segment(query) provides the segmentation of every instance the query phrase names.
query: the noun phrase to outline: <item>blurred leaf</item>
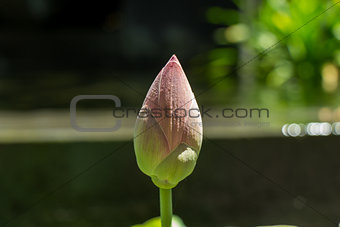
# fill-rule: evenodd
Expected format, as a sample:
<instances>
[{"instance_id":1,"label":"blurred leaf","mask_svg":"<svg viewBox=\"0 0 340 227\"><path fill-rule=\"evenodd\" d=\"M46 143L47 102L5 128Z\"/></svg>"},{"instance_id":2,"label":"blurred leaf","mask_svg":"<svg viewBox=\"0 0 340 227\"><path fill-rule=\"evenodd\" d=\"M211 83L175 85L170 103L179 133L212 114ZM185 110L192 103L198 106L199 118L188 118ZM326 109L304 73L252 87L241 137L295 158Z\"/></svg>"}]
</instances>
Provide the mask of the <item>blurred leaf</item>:
<instances>
[{"instance_id":1,"label":"blurred leaf","mask_svg":"<svg viewBox=\"0 0 340 227\"><path fill-rule=\"evenodd\" d=\"M228 27L225 31L225 36L228 41L232 43L237 43L245 41L249 38L249 29L247 25L243 24L239 23L241 24L236 24Z\"/></svg>"},{"instance_id":2,"label":"blurred leaf","mask_svg":"<svg viewBox=\"0 0 340 227\"><path fill-rule=\"evenodd\" d=\"M268 226L256 226L259 227L297 227L299 226L285 225L272 225Z\"/></svg>"},{"instance_id":3,"label":"blurred leaf","mask_svg":"<svg viewBox=\"0 0 340 227\"><path fill-rule=\"evenodd\" d=\"M340 65L340 49L339 49L335 51L334 54L335 61L339 67Z\"/></svg>"},{"instance_id":4,"label":"blurred leaf","mask_svg":"<svg viewBox=\"0 0 340 227\"><path fill-rule=\"evenodd\" d=\"M279 11L284 11L282 10L286 11L288 9L288 5L286 0L268 0L268 2L269 6L273 8L274 10Z\"/></svg>"},{"instance_id":5,"label":"blurred leaf","mask_svg":"<svg viewBox=\"0 0 340 227\"><path fill-rule=\"evenodd\" d=\"M305 58L306 56L306 48L304 42L299 37L295 37L293 38L288 40L287 45L290 55L294 60L301 60Z\"/></svg>"},{"instance_id":6,"label":"blurred leaf","mask_svg":"<svg viewBox=\"0 0 340 227\"><path fill-rule=\"evenodd\" d=\"M233 48L218 48L211 50L209 53L209 58L211 62L213 62L217 60L219 61L223 61L224 63L224 65L228 65L236 63L235 62L235 61L237 50L236 50Z\"/></svg>"},{"instance_id":7,"label":"blurred leaf","mask_svg":"<svg viewBox=\"0 0 340 227\"><path fill-rule=\"evenodd\" d=\"M336 39L340 40L340 22L336 24L333 26L333 33Z\"/></svg>"},{"instance_id":8,"label":"blurred leaf","mask_svg":"<svg viewBox=\"0 0 340 227\"><path fill-rule=\"evenodd\" d=\"M133 225L132 227L161 227L161 221L160 217L156 217L149 220L142 224ZM172 227L186 227L181 218L175 215L173 215L172 223Z\"/></svg>"},{"instance_id":9,"label":"blurred leaf","mask_svg":"<svg viewBox=\"0 0 340 227\"><path fill-rule=\"evenodd\" d=\"M233 24L238 23L240 15L240 12L236 10L230 9L224 9L220 7L212 7L207 10L206 15L207 19L210 23L217 24L229 25Z\"/></svg>"},{"instance_id":10,"label":"blurred leaf","mask_svg":"<svg viewBox=\"0 0 340 227\"><path fill-rule=\"evenodd\" d=\"M272 20L275 26L281 30L281 31L286 32L291 32L293 27L297 24L291 19L291 16L286 13L282 12L277 12L272 15Z\"/></svg>"},{"instance_id":11,"label":"blurred leaf","mask_svg":"<svg viewBox=\"0 0 340 227\"><path fill-rule=\"evenodd\" d=\"M240 8L241 8L241 2L240 4L241 0L232 0L233 3Z\"/></svg>"},{"instance_id":12,"label":"blurred leaf","mask_svg":"<svg viewBox=\"0 0 340 227\"><path fill-rule=\"evenodd\" d=\"M268 75L267 82L268 80L268 84L274 87L278 87L282 85L284 83L290 78L292 77L293 73L293 68L292 64L288 61L281 61Z\"/></svg>"}]
</instances>

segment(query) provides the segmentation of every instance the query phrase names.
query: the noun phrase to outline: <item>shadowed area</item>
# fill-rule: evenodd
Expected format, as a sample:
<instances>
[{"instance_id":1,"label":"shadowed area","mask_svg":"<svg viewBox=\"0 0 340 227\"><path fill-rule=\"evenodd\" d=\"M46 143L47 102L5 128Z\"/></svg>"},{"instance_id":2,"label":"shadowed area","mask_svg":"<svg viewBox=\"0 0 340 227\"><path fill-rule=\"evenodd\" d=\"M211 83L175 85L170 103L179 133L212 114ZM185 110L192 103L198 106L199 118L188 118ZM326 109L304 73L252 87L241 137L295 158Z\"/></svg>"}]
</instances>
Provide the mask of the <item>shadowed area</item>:
<instances>
[{"instance_id":1,"label":"shadowed area","mask_svg":"<svg viewBox=\"0 0 340 227\"><path fill-rule=\"evenodd\" d=\"M296 139L249 139L204 141L196 169L191 176L179 184L173 191L174 213L180 216L188 226L248 226L283 223L301 226L334 226L328 220L304 205L305 202L334 220L338 218L338 206L340 202L337 195L340 188L339 178L340 174L337 170L337 150L330 148L338 143L336 137ZM114 150L123 143L109 143L81 143L9 144L0 146L0 170L2 182L1 193L7 196L0 199L0 220L4 223L12 217L25 212L23 216L16 217L9 226L48 226L52 225L63 226L128 226L146 221L150 217L159 216L157 190L149 179L139 171L135 159L131 141L118 151ZM70 178L85 170L94 162L112 151L113 154L62 188L58 187ZM226 153L230 152L272 180L274 184ZM55 193L49 195L32 208L33 204L47 193L56 189ZM215 143L223 147L226 151L221 150ZM283 190L287 190L295 195L289 194Z\"/></svg>"}]
</instances>

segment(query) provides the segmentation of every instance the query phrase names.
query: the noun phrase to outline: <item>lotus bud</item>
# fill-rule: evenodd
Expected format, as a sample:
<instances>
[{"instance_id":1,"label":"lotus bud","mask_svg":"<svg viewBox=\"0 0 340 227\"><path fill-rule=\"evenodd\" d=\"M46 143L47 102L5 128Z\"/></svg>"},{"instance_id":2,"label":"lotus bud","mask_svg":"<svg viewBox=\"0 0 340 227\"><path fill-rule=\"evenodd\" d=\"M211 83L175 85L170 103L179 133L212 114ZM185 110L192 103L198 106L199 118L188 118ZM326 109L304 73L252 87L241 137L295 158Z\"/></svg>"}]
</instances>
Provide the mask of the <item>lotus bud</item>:
<instances>
[{"instance_id":1,"label":"lotus bud","mask_svg":"<svg viewBox=\"0 0 340 227\"><path fill-rule=\"evenodd\" d=\"M185 74L176 56L174 54L165 66L156 77L149 90L136 120L134 136L134 148L138 166L143 173L151 177L155 185L161 188L168 189L175 187L178 183L192 173L199 155L202 142L202 122L197 103Z\"/></svg>"}]
</instances>

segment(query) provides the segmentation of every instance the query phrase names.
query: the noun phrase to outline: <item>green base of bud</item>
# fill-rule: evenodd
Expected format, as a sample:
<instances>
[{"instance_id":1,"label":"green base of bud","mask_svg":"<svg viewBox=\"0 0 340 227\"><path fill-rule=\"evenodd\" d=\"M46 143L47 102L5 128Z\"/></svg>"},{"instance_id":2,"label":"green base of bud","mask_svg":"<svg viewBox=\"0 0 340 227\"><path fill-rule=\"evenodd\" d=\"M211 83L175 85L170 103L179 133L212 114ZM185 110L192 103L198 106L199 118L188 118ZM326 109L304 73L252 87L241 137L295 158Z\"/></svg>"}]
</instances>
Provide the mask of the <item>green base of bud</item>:
<instances>
[{"instance_id":1,"label":"green base of bud","mask_svg":"<svg viewBox=\"0 0 340 227\"><path fill-rule=\"evenodd\" d=\"M162 180L161 180L155 176L152 176L151 178L153 183L159 188L164 189L171 189L175 187L176 187L177 184L172 184L165 180L166 181Z\"/></svg>"}]
</instances>

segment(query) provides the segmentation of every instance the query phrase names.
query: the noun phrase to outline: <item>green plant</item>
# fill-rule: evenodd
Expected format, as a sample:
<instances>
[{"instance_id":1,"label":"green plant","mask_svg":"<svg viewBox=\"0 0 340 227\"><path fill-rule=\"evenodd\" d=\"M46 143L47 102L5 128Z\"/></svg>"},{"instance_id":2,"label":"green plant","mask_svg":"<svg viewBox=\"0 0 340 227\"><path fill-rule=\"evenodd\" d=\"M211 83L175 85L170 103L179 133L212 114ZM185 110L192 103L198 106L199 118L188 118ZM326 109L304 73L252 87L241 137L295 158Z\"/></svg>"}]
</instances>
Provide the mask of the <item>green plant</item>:
<instances>
[{"instance_id":1,"label":"green plant","mask_svg":"<svg viewBox=\"0 0 340 227\"><path fill-rule=\"evenodd\" d=\"M247 1L235 1L238 9L224 9L220 7L212 7L207 12L207 18L210 23L220 25L214 35L216 42L220 47L211 51L208 55L209 59L206 69L210 78L225 77L224 83L236 86L236 90L227 85L223 88L235 91L242 101L262 103L277 105L279 103L283 105L308 105L323 104L336 105L340 100L339 91L340 42L340 22L338 18L340 10L340 4L336 4L336 1L302 0L283 0ZM237 70L236 75L229 75L232 69L251 59L259 53L265 53L253 61Z\"/></svg>"}]
</instances>

